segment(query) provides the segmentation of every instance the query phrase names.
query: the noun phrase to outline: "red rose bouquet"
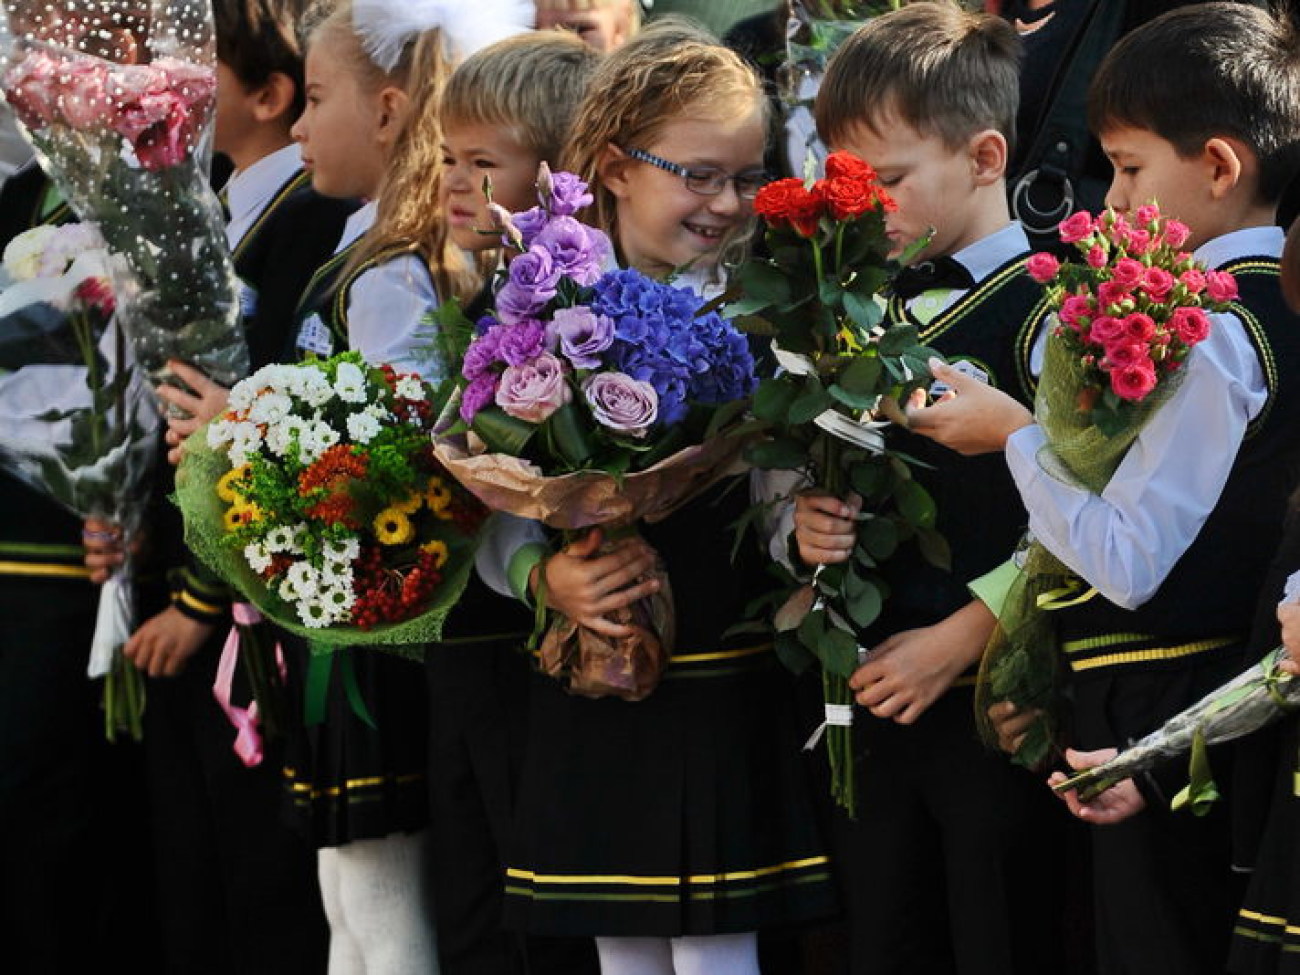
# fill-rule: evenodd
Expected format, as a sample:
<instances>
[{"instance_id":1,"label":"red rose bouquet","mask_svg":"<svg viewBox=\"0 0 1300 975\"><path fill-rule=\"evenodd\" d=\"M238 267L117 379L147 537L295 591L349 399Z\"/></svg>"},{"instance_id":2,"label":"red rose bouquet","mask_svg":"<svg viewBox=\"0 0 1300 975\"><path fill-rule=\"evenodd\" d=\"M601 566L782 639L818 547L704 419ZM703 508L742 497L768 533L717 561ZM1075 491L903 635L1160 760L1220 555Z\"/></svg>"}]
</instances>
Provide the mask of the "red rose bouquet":
<instances>
[{"instance_id":1,"label":"red rose bouquet","mask_svg":"<svg viewBox=\"0 0 1300 975\"><path fill-rule=\"evenodd\" d=\"M881 292L899 268L926 242L918 242L897 260L891 258L884 216L894 205L868 164L846 152L829 155L823 179L782 179L762 188L754 207L766 223L767 256L741 265L734 276L737 298L726 309L749 332L770 336L781 373L762 382L754 395L752 411L770 436L747 451L755 467L799 471L804 482L839 497L853 490L864 499L855 555L843 565L818 566L809 578L792 578L790 588L776 594L776 652L796 672L816 663L822 670L826 707L826 734L836 800L852 810L853 790L850 734L852 696L846 681L860 663L857 634L877 620L888 588L877 569L902 544L914 539L937 562L946 560L946 545L934 529L935 508L927 492L912 478L906 458L890 454L880 433L902 397L928 380L927 360L935 353L920 345L916 327L886 323Z\"/></svg>"},{"instance_id":2,"label":"red rose bouquet","mask_svg":"<svg viewBox=\"0 0 1300 975\"><path fill-rule=\"evenodd\" d=\"M1146 205L1128 217L1109 210L1098 216L1077 212L1060 225L1061 240L1077 249L1080 260L1062 263L1046 252L1031 257L1028 273L1047 286L1054 317L1050 324L1035 407L1036 419L1046 436L1055 474L1100 494L1147 422L1177 388L1188 353L1211 333L1210 313L1227 311L1238 290L1231 274L1206 269L1182 248L1189 236L1187 226L1161 215L1156 205ZM1036 768L1052 751L1059 667L1050 609L1086 599L1095 594L1032 537L1022 547L1022 570L999 619L999 633L985 655L978 713L986 717L988 704L1006 700L1044 713L1015 756L1018 762ZM991 742L995 737L992 727L982 729Z\"/></svg>"}]
</instances>

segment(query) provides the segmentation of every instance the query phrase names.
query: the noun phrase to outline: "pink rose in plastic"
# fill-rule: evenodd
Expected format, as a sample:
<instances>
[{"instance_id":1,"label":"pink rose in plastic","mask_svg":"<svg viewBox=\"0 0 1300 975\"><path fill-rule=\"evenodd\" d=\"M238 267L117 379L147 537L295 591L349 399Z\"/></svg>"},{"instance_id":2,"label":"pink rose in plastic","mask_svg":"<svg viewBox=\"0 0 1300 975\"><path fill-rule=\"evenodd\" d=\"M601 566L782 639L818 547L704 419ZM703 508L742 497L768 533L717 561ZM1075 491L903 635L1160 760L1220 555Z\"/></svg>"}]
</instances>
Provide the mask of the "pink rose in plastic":
<instances>
[{"instance_id":1,"label":"pink rose in plastic","mask_svg":"<svg viewBox=\"0 0 1300 975\"><path fill-rule=\"evenodd\" d=\"M1091 297L1083 295L1072 295L1064 299L1062 306L1057 316L1066 324L1077 325L1081 318L1090 317L1094 314L1095 310Z\"/></svg>"},{"instance_id":2,"label":"pink rose in plastic","mask_svg":"<svg viewBox=\"0 0 1300 975\"><path fill-rule=\"evenodd\" d=\"M1112 316L1106 315L1096 318L1092 323L1089 338L1092 342L1104 345L1110 345L1126 337L1126 331L1121 320Z\"/></svg>"},{"instance_id":3,"label":"pink rose in plastic","mask_svg":"<svg viewBox=\"0 0 1300 975\"><path fill-rule=\"evenodd\" d=\"M1124 369L1145 363L1154 368L1151 362L1148 346L1139 342L1119 342L1107 347L1106 356L1112 369Z\"/></svg>"},{"instance_id":4,"label":"pink rose in plastic","mask_svg":"<svg viewBox=\"0 0 1300 975\"><path fill-rule=\"evenodd\" d=\"M1085 239L1093 233L1096 227L1096 223L1092 215L1083 210L1073 214L1060 224L1060 237L1063 243L1072 244Z\"/></svg>"},{"instance_id":5,"label":"pink rose in plastic","mask_svg":"<svg viewBox=\"0 0 1300 975\"><path fill-rule=\"evenodd\" d=\"M1154 365L1148 362L1110 370L1110 380L1112 388L1119 397L1128 401L1138 401L1144 398L1155 388L1157 379Z\"/></svg>"},{"instance_id":6,"label":"pink rose in plastic","mask_svg":"<svg viewBox=\"0 0 1300 975\"><path fill-rule=\"evenodd\" d=\"M59 71L58 62L42 52L34 52L15 64L6 74L4 80L5 97L24 125L34 129L44 128L55 118L59 97Z\"/></svg>"},{"instance_id":7,"label":"pink rose in plastic","mask_svg":"<svg viewBox=\"0 0 1300 975\"><path fill-rule=\"evenodd\" d=\"M558 409L570 401L572 394L564 375L563 367L559 359L548 352L539 356L529 365L507 367L501 375L495 398L496 402L507 414L531 423L542 423Z\"/></svg>"},{"instance_id":8,"label":"pink rose in plastic","mask_svg":"<svg viewBox=\"0 0 1300 975\"><path fill-rule=\"evenodd\" d=\"M1027 271L1034 280L1041 284L1047 284L1057 276L1060 268L1060 261L1050 253L1040 252L1031 256L1027 263Z\"/></svg>"},{"instance_id":9,"label":"pink rose in plastic","mask_svg":"<svg viewBox=\"0 0 1300 975\"><path fill-rule=\"evenodd\" d=\"M86 129L107 125L114 115L114 107L108 93L108 70L106 65L99 61L88 59L79 59L68 65L63 79L64 83L59 100L60 112L65 121L74 128Z\"/></svg>"},{"instance_id":10,"label":"pink rose in plastic","mask_svg":"<svg viewBox=\"0 0 1300 975\"><path fill-rule=\"evenodd\" d=\"M1212 301L1217 303L1233 301L1238 297L1238 288L1235 279L1231 273L1220 271L1206 271L1207 291L1209 296Z\"/></svg>"},{"instance_id":11,"label":"pink rose in plastic","mask_svg":"<svg viewBox=\"0 0 1300 975\"><path fill-rule=\"evenodd\" d=\"M1169 320L1169 325L1171 329L1185 345L1192 346L1207 338L1210 330L1210 324L1208 316L1203 309L1196 307L1180 307L1174 311Z\"/></svg>"},{"instance_id":12,"label":"pink rose in plastic","mask_svg":"<svg viewBox=\"0 0 1300 975\"><path fill-rule=\"evenodd\" d=\"M101 277L91 277L83 280L76 286L73 293L76 300L96 311L108 319L113 313L116 306L115 297L110 282Z\"/></svg>"}]
</instances>

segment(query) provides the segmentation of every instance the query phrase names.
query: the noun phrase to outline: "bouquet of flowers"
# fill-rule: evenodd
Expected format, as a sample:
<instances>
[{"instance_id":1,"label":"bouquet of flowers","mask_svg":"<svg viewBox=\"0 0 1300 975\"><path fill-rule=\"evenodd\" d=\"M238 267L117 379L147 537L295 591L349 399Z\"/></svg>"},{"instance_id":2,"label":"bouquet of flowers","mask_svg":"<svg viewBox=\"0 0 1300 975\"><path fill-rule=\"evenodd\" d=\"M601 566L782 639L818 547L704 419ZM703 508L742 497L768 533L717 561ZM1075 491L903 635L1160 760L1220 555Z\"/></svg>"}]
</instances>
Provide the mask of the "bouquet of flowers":
<instances>
[{"instance_id":1,"label":"bouquet of flowers","mask_svg":"<svg viewBox=\"0 0 1300 975\"><path fill-rule=\"evenodd\" d=\"M430 388L416 376L366 364L356 352L296 365L268 365L233 387L227 411L190 437L177 476L177 500L184 515L186 540L191 549L271 621L303 637L323 653L334 646L381 645L395 652L417 651L418 645L440 638L442 624L466 583L485 509L447 476L434 458L430 437L436 420ZM251 669L272 675L275 663L264 659Z\"/></svg>"},{"instance_id":2,"label":"bouquet of flowers","mask_svg":"<svg viewBox=\"0 0 1300 975\"><path fill-rule=\"evenodd\" d=\"M897 403L928 379L927 360L935 353L919 344L917 329L909 325L886 326L880 294L898 269L927 242L918 240L896 260L890 258L884 216L894 205L868 164L845 151L828 156L823 179L781 179L760 190L754 207L767 224L768 257L743 263L734 277L739 298L726 307L743 329L770 336L782 373L761 383L753 399L753 414L768 425L772 437L749 448L748 459L759 468L800 470L808 483L839 497L855 490L864 500L854 557L843 565L819 566L809 580L798 580L778 597L776 652L797 672L816 662L821 665L826 705L826 733L837 802L852 810L853 784L850 733L852 696L846 681L860 663L856 634L878 617L888 588L876 570L903 542L914 538L933 561L945 562L947 546L934 528L935 508L926 490L912 478L906 458L888 454L880 429L900 415Z\"/></svg>"},{"instance_id":3,"label":"bouquet of flowers","mask_svg":"<svg viewBox=\"0 0 1300 975\"><path fill-rule=\"evenodd\" d=\"M140 364L156 378L163 375L168 358L189 362L225 386L247 374L248 358L238 318L237 286L220 208L208 184L216 79L211 6L198 0L88 0L68 9L24 0L6 0L0 31L0 64L4 94L41 164L76 213L97 224L110 250L121 257L113 274L120 316Z\"/></svg>"},{"instance_id":4,"label":"bouquet of flowers","mask_svg":"<svg viewBox=\"0 0 1300 975\"><path fill-rule=\"evenodd\" d=\"M1045 252L1030 258L1029 273L1046 287L1056 317L1050 328L1034 413L1051 446L1039 458L1056 476L1100 493L1143 428L1176 388L1187 356L1210 332L1209 313L1225 311L1238 292L1232 275L1203 268L1182 248L1188 237L1187 226L1162 216L1155 204L1138 208L1131 219L1109 210L1097 217L1080 211L1061 223L1060 240L1078 250L1081 260L1063 263ZM999 621L999 630L984 657L977 701L982 720L990 703L1007 700L1043 713L1018 750L1014 760L1031 767L1040 765L1052 749L1060 667L1049 610L1093 596L1042 544L1028 538L1017 558L1022 567ZM983 730L991 742L997 736L986 724Z\"/></svg>"},{"instance_id":5,"label":"bouquet of flowers","mask_svg":"<svg viewBox=\"0 0 1300 975\"><path fill-rule=\"evenodd\" d=\"M131 361L115 312L115 296L110 281L112 260L92 224L74 223L61 226L38 226L15 237L4 250L0 287L0 421L6 432L0 444L0 464L82 517L97 516L134 528L145 503L156 449L159 419L152 390ZM130 589L117 582L110 584L101 599L101 621L110 616L118 621L97 626L89 667L91 677L105 676L105 719L109 738L124 730L139 738L144 685L139 673L118 655L120 633L130 615Z\"/></svg>"},{"instance_id":6,"label":"bouquet of flowers","mask_svg":"<svg viewBox=\"0 0 1300 975\"><path fill-rule=\"evenodd\" d=\"M543 164L538 181L540 205L519 215L496 211L514 255L491 314L478 322L460 360L460 427L448 430L436 449L449 470L489 506L572 532L598 525L628 532L635 521L661 519L724 475L738 458L744 443L718 434L727 421L738 416L755 384L754 363L745 338L690 289L659 283L634 270L601 271L613 252L605 235L577 221L572 214L593 201L585 184L567 172L550 173ZM567 620L555 621L542 643L543 666L576 693L640 699L654 688L672 644L672 609L666 577L661 575L661 591L628 611L625 620L641 627L642 637L615 645Z\"/></svg>"}]
</instances>

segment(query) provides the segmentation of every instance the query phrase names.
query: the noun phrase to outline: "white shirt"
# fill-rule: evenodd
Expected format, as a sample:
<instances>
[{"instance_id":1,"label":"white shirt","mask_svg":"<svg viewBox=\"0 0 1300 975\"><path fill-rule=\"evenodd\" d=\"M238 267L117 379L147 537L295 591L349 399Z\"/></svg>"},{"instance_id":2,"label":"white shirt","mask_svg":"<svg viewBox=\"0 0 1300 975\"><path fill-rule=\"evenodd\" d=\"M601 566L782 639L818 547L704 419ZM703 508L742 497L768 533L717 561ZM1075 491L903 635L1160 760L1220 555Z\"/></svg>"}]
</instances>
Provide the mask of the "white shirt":
<instances>
[{"instance_id":1,"label":"white shirt","mask_svg":"<svg viewBox=\"0 0 1300 975\"><path fill-rule=\"evenodd\" d=\"M1047 441L1037 424L1019 430L1007 441L1006 460L1029 514L1029 529L1050 551L1110 601L1130 610L1149 600L1196 537L1220 497L1248 425L1264 406L1268 393L1261 365L1240 320L1233 314L1212 315L1210 336L1191 351L1182 383L1144 427L1100 496L1053 478L1037 463L1037 455ZM1280 256L1284 234L1276 227L1256 227L1234 232L1209 241L1196 251L1196 258L1212 269L1240 256Z\"/></svg>"},{"instance_id":2,"label":"white shirt","mask_svg":"<svg viewBox=\"0 0 1300 975\"><path fill-rule=\"evenodd\" d=\"M439 302L430 273L422 258L415 254L402 254L364 272L352 283L347 310L349 347L360 352L367 361L375 364L390 363L400 372L416 372L427 381L436 383L444 377L444 366L437 358L430 329L425 318L437 309ZM378 205L372 201L353 213L347 220L335 254L355 241L374 225Z\"/></svg>"},{"instance_id":3,"label":"white shirt","mask_svg":"<svg viewBox=\"0 0 1300 975\"><path fill-rule=\"evenodd\" d=\"M302 169L300 150L296 144L291 144L260 159L245 169L234 172L227 181L224 192L231 218L226 226L226 237L231 249L235 248L252 227L280 189Z\"/></svg>"}]
</instances>

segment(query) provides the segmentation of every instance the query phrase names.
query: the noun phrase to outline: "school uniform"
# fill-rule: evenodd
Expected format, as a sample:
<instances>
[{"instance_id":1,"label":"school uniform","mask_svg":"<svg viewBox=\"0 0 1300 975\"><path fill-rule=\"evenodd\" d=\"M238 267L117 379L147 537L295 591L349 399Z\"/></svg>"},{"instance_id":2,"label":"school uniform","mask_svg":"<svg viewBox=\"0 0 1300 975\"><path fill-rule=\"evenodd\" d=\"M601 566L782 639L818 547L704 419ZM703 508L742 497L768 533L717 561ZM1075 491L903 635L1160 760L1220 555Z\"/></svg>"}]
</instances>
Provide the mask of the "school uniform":
<instances>
[{"instance_id":1,"label":"school uniform","mask_svg":"<svg viewBox=\"0 0 1300 975\"><path fill-rule=\"evenodd\" d=\"M1300 456L1294 432L1300 419L1300 398L1293 389L1300 362L1300 327L1283 305L1276 279L1283 234L1277 228L1249 228L1208 241L1196 253L1207 265L1236 273L1242 295L1233 314L1214 315L1210 336L1191 352L1181 384L1143 429L1100 496L1053 479L1036 461L1045 436L1037 425L1021 429L1008 440L1007 461L1030 515L1030 531L1099 593L1096 597L1054 612L1070 677L1077 748L1125 747L1238 672L1264 578L1274 551ZM1185 780L1185 763L1173 762L1135 781L1146 797L1147 809L1122 824L1092 829L1100 971L1184 974L1222 971L1242 886L1229 869L1230 842L1225 804L1220 802L1203 818L1168 811L1168 801ZM1216 778L1231 781L1231 751L1211 751Z\"/></svg>"},{"instance_id":2,"label":"school uniform","mask_svg":"<svg viewBox=\"0 0 1300 975\"><path fill-rule=\"evenodd\" d=\"M153 525L160 565L169 567L164 585L149 586L151 615L168 604L215 629L177 677L148 679L145 740L150 763L155 858L168 963L179 972L320 972L324 967L329 937L315 875L314 850L281 820L283 740L263 735L264 759L256 767L246 768L233 749L236 732L214 699L212 690L230 621L231 592L184 548L179 517L168 501L172 469L161 461ZM254 369L275 359L283 345L291 310L313 269L326 258L353 205L320 197L311 190L295 145L267 155L230 178L220 194L229 216L225 230L239 280L242 319ZM252 695L240 671L231 696L242 703Z\"/></svg>"},{"instance_id":3,"label":"school uniform","mask_svg":"<svg viewBox=\"0 0 1300 975\"><path fill-rule=\"evenodd\" d=\"M918 975L1068 971L1061 952L1072 936L1062 922L1080 923L1079 911L1065 912L1063 892L1070 868L1053 860L1066 848L1065 817L1038 777L1014 766L981 742L974 721L975 665L910 726L855 708L853 730L858 787L856 820L834 810L835 848L851 946L849 972ZM887 446L917 460L913 474L935 500L938 530L952 551L950 571L928 564L914 546L901 548L882 569L891 590L881 617L859 640L868 649L899 631L934 625L972 601L967 584L1003 561L1024 531L1026 515L1004 463L995 455L964 457L918 435L891 428ZM1029 243L1020 225L1013 223L937 263L950 269L949 279L919 292L895 293L886 310L890 322L917 326L921 341L963 369L1030 406L1034 395L1028 351L1047 310L1043 290L1025 272Z\"/></svg>"}]
</instances>

